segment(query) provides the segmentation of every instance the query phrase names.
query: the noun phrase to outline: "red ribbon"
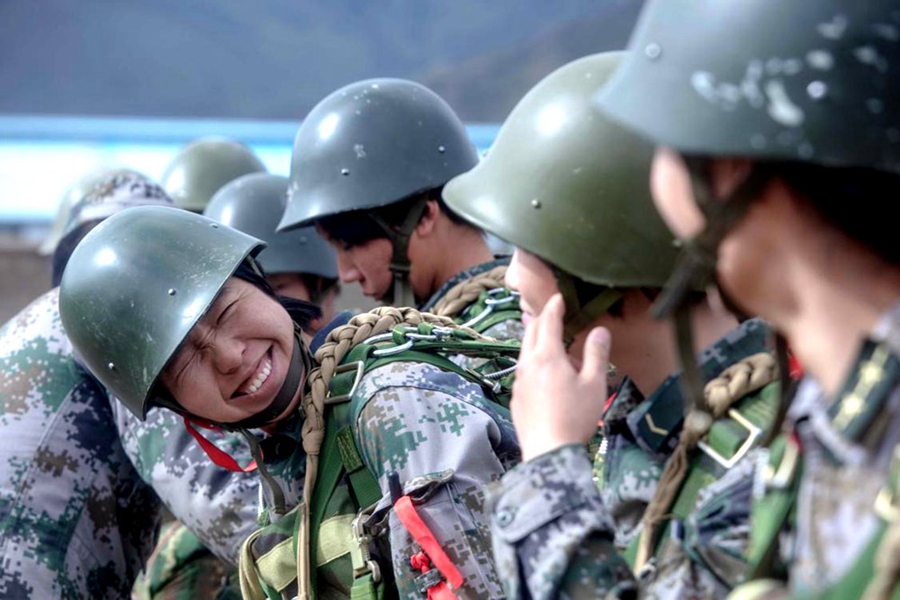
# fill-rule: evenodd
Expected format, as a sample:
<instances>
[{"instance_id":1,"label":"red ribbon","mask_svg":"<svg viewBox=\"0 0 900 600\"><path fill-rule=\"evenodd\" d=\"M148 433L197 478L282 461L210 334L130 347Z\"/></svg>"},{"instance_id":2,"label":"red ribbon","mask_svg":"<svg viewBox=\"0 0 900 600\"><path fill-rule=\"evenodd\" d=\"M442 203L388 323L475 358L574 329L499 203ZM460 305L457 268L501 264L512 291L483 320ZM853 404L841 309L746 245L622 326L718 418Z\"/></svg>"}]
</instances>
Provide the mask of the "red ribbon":
<instances>
[{"instance_id":1,"label":"red ribbon","mask_svg":"<svg viewBox=\"0 0 900 600\"><path fill-rule=\"evenodd\" d=\"M429 559L454 589L458 589L464 584L464 578L441 547L431 530L424 522L416 510L409 496L404 495L393 506L395 513L414 539L422 549L426 556L420 557L417 561L415 556L411 558L411 564L423 572L430 570L422 558ZM438 600L455 597L443 582L428 589L428 598ZM423 565L426 570L421 570ZM440 585L444 585L443 590Z\"/></svg>"},{"instance_id":2,"label":"red ribbon","mask_svg":"<svg viewBox=\"0 0 900 600\"><path fill-rule=\"evenodd\" d=\"M216 446L202 435L194 426L195 424L206 429L213 431L221 431L221 428L211 423L200 420L195 417L191 418L183 416L184 424L186 429L199 444L212 461L217 465L230 471L237 472L251 472L257 469L257 465L255 460L252 461L245 467L240 466L234 458Z\"/></svg>"}]
</instances>

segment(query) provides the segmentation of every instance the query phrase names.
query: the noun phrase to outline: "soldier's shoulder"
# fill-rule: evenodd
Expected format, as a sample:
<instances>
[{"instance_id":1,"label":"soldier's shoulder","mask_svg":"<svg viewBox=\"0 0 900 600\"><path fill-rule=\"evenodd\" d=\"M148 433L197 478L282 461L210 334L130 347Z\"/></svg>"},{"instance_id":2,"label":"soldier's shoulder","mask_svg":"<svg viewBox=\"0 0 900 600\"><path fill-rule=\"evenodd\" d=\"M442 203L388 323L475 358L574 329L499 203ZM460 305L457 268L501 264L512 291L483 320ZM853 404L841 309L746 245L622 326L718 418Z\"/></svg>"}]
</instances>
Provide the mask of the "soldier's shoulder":
<instances>
[{"instance_id":1,"label":"soldier's shoulder","mask_svg":"<svg viewBox=\"0 0 900 600\"><path fill-rule=\"evenodd\" d=\"M58 287L34 300L0 328L0 356L9 356L29 347L34 347L35 340L43 340L42 346L49 354L71 354L71 347L64 333L59 316L58 303Z\"/></svg>"}]
</instances>

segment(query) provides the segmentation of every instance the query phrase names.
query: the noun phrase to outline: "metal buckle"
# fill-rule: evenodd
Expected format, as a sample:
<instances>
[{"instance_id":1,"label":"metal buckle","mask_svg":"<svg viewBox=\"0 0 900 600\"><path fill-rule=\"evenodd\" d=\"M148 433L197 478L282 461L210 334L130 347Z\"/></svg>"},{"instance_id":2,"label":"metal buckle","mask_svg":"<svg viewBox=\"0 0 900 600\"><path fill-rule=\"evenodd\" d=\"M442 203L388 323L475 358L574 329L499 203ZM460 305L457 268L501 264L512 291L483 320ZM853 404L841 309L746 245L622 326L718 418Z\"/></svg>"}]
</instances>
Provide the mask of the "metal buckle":
<instances>
[{"instance_id":1,"label":"metal buckle","mask_svg":"<svg viewBox=\"0 0 900 600\"><path fill-rule=\"evenodd\" d=\"M758 438L762 436L763 430L756 426L742 415L735 409L729 409L727 413L729 417L748 431L749 435L739 449L735 452L733 456L727 459L721 455L708 444L702 441L698 441L698 447L713 460L726 469L730 469L753 448Z\"/></svg>"},{"instance_id":2,"label":"metal buckle","mask_svg":"<svg viewBox=\"0 0 900 600\"><path fill-rule=\"evenodd\" d=\"M900 508L897 507L894 491L885 486L879 492L876 498L874 506L874 511L879 518L889 523L896 521L900 515Z\"/></svg>"},{"instance_id":3,"label":"metal buckle","mask_svg":"<svg viewBox=\"0 0 900 600\"><path fill-rule=\"evenodd\" d=\"M340 365L334 369L334 376L356 369L356 375L350 390L347 394L332 396L330 389L324 401L326 405L336 404L350 401L356 390L364 374L365 368L365 364L361 361L355 361L350 363Z\"/></svg>"},{"instance_id":4,"label":"metal buckle","mask_svg":"<svg viewBox=\"0 0 900 600\"><path fill-rule=\"evenodd\" d=\"M362 509L351 523L351 532L356 548L351 550L351 560L355 580L371 572L372 580L375 584L381 580L380 568L377 562L372 559L368 547L368 543L371 538L365 532L365 522L369 520L370 515L367 511L373 507L367 509Z\"/></svg>"},{"instance_id":5,"label":"metal buckle","mask_svg":"<svg viewBox=\"0 0 900 600\"><path fill-rule=\"evenodd\" d=\"M800 455L799 445L795 441L788 439L786 443L785 450L777 469L773 469L771 464L767 465L765 470L764 477L766 488L772 490L786 490L792 483L799 463Z\"/></svg>"}]
</instances>

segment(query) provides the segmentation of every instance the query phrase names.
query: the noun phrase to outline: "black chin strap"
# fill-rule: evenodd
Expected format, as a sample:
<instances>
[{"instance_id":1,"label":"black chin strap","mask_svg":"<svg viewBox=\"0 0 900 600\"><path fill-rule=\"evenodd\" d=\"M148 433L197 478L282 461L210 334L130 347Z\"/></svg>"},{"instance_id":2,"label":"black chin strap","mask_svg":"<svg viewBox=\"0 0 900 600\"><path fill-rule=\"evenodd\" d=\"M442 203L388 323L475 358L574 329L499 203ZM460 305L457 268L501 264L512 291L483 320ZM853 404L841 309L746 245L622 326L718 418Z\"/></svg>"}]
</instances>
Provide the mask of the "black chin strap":
<instances>
[{"instance_id":1,"label":"black chin strap","mask_svg":"<svg viewBox=\"0 0 900 600\"><path fill-rule=\"evenodd\" d=\"M412 204L399 230L393 227L378 215L371 211L368 213L375 223L379 225L392 243L393 251L390 269L393 275L392 289L393 293L393 307L415 307L416 303L412 287L409 278L411 267L411 263L408 256L408 249L411 236L427 207L428 194L424 194Z\"/></svg>"},{"instance_id":2,"label":"black chin strap","mask_svg":"<svg viewBox=\"0 0 900 600\"><path fill-rule=\"evenodd\" d=\"M250 429L262 427L271 423L287 409L311 368L311 360L302 343L299 331L295 327L294 338L294 345L289 367L284 381L280 389L269 406L252 416L239 422L223 424L223 428L230 430Z\"/></svg>"},{"instance_id":3,"label":"black chin strap","mask_svg":"<svg viewBox=\"0 0 900 600\"><path fill-rule=\"evenodd\" d=\"M690 295L691 291L701 291L716 283L716 272L718 249L723 240L743 218L771 180L771 175L763 165L756 164L740 184L724 199L716 199L707 182L706 170L707 164L704 160L691 157L684 157L691 178L694 200L706 219L706 227L701 233L684 243L672 274L651 309L655 318L674 317L679 360L682 370L681 385L686 398L686 410L693 409L700 412L708 412L703 397L703 378L696 364L691 317L692 304ZM723 291L723 299L731 300Z\"/></svg>"},{"instance_id":4,"label":"black chin strap","mask_svg":"<svg viewBox=\"0 0 900 600\"><path fill-rule=\"evenodd\" d=\"M587 327L598 317L607 312L614 303L623 297L623 291L612 287L596 286L598 293L584 304L577 293L577 280L574 276L551 265L564 301L565 307L564 328L563 337L566 347L570 346L578 333Z\"/></svg>"}]
</instances>

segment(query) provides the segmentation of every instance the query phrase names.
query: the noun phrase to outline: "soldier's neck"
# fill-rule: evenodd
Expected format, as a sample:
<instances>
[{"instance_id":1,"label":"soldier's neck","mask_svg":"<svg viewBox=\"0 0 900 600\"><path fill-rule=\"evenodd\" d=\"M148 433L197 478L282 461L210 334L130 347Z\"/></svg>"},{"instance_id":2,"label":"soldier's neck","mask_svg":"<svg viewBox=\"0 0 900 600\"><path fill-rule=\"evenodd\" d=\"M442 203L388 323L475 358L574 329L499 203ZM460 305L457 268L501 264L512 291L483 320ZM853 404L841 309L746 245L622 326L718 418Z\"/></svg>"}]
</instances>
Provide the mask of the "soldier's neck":
<instances>
[{"instance_id":1,"label":"soldier's neck","mask_svg":"<svg viewBox=\"0 0 900 600\"><path fill-rule=\"evenodd\" d=\"M430 290L425 297L427 299L449 280L459 273L483 263L493 260L493 256L481 232L472 228L449 223L447 227L442 228L429 241L426 259L430 274Z\"/></svg>"}]
</instances>

